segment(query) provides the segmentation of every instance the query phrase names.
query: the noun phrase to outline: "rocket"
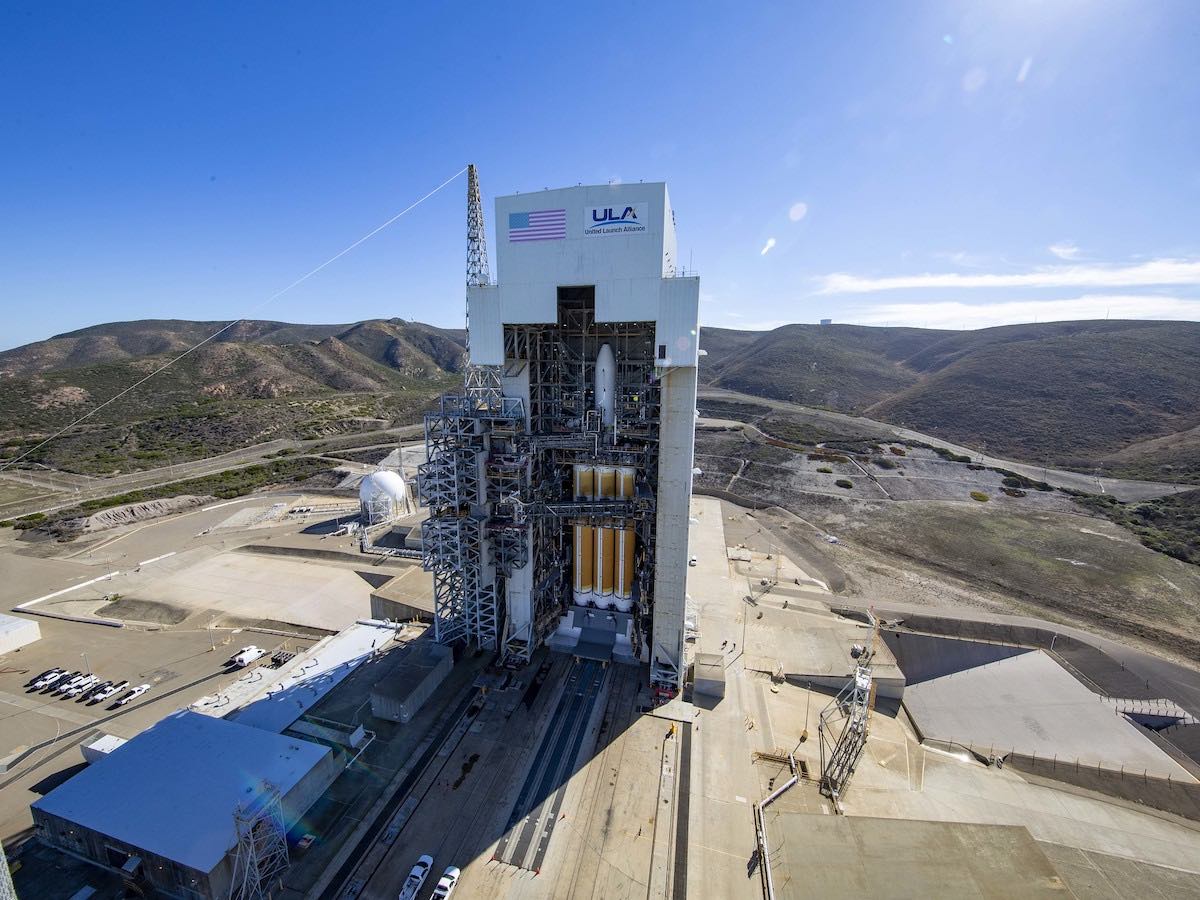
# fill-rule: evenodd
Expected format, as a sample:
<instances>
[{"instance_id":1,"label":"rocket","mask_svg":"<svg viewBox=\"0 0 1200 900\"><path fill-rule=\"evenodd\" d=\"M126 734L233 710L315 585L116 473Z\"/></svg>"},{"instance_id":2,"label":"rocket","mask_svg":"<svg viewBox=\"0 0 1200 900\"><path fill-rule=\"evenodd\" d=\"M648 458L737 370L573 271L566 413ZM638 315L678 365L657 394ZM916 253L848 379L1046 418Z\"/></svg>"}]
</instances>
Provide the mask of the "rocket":
<instances>
[{"instance_id":1,"label":"rocket","mask_svg":"<svg viewBox=\"0 0 1200 900\"><path fill-rule=\"evenodd\" d=\"M615 421L615 359L613 351L609 344L605 343L600 347L596 358L595 373L595 398L596 408L600 411L602 423L605 427L612 426Z\"/></svg>"}]
</instances>

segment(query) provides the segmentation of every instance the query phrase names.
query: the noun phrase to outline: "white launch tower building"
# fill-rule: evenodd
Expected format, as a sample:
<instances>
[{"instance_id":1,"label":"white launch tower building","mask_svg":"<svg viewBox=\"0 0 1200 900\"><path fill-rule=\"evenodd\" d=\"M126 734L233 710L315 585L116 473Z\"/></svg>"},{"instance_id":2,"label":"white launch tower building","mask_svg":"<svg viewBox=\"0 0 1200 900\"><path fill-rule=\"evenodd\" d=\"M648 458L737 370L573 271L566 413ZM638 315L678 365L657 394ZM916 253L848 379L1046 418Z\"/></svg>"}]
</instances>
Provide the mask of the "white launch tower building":
<instances>
[{"instance_id":1,"label":"white launch tower building","mask_svg":"<svg viewBox=\"0 0 1200 900\"><path fill-rule=\"evenodd\" d=\"M651 681L664 694L678 691L682 678L689 505L692 478L698 346L698 280L677 271L675 223L665 183L575 187L496 199L497 280L489 280L477 184L472 167L469 190L468 376L463 396L446 396L426 421L428 461L421 469L419 494L431 513L424 530L424 564L434 573L437 638L499 649L508 661L524 661L541 644L588 657L649 664Z\"/></svg>"}]
</instances>

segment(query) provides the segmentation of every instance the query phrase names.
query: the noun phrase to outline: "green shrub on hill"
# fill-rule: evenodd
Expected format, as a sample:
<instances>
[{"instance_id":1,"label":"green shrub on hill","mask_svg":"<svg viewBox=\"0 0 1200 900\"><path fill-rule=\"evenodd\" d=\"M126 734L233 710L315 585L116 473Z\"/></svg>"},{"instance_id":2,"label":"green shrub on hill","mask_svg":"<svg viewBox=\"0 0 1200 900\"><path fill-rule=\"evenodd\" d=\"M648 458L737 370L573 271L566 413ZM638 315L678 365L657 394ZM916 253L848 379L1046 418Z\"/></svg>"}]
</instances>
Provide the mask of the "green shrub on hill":
<instances>
[{"instance_id":1,"label":"green shrub on hill","mask_svg":"<svg viewBox=\"0 0 1200 900\"><path fill-rule=\"evenodd\" d=\"M1002 484L1006 487L1021 489L1035 489L1041 491L1053 491L1054 487L1045 482L1037 481L1007 470L1001 469L993 469L1005 476L1002 480Z\"/></svg>"},{"instance_id":2,"label":"green shrub on hill","mask_svg":"<svg viewBox=\"0 0 1200 900\"><path fill-rule=\"evenodd\" d=\"M971 459L969 456L958 454L944 447L936 446L932 448L937 455L948 461L963 463L970 463Z\"/></svg>"},{"instance_id":3,"label":"green shrub on hill","mask_svg":"<svg viewBox=\"0 0 1200 900\"><path fill-rule=\"evenodd\" d=\"M1181 493L1139 502L1122 503L1109 495L1087 495L1074 492L1076 502L1088 510L1102 515L1134 532L1145 546L1189 563L1200 565L1200 490L1190 490Z\"/></svg>"}]
</instances>

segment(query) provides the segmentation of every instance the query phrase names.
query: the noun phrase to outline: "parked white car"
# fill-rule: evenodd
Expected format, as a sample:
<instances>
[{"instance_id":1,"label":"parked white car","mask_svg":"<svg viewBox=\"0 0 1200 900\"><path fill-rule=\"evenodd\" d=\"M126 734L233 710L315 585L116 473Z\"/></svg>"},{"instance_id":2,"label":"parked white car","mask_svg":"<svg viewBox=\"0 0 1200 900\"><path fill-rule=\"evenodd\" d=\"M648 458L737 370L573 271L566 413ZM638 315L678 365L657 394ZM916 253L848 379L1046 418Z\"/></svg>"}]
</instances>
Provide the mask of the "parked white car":
<instances>
[{"instance_id":1,"label":"parked white car","mask_svg":"<svg viewBox=\"0 0 1200 900\"><path fill-rule=\"evenodd\" d=\"M98 676L92 675L88 675L64 691L64 695L68 697L76 697L80 695L88 689L99 682Z\"/></svg>"},{"instance_id":2,"label":"parked white car","mask_svg":"<svg viewBox=\"0 0 1200 900\"><path fill-rule=\"evenodd\" d=\"M64 677L62 680L55 683L52 693L56 694L63 693L88 676L81 672L76 672Z\"/></svg>"},{"instance_id":3,"label":"parked white car","mask_svg":"<svg viewBox=\"0 0 1200 900\"><path fill-rule=\"evenodd\" d=\"M107 700L128 687L129 681L120 681L122 682L112 684L95 693L92 697L90 702L95 703L99 703Z\"/></svg>"},{"instance_id":4,"label":"parked white car","mask_svg":"<svg viewBox=\"0 0 1200 900\"><path fill-rule=\"evenodd\" d=\"M49 675L62 670L55 668L51 668L31 678L27 681L25 686L28 688L33 687L34 684Z\"/></svg>"},{"instance_id":5,"label":"parked white car","mask_svg":"<svg viewBox=\"0 0 1200 900\"><path fill-rule=\"evenodd\" d=\"M113 683L112 679L100 682L100 681L89 686L85 691L81 693L78 699L81 701L89 701L97 694L111 686Z\"/></svg>"},{"instance_id":6,"label":"parked white car","mask_svg":"<svg viewBox=\"0 0 1200 900\"><path fill-rule=\"evenodd\" d=\"M446 868L431 896L431 900L447 900L455 890L460 877L460 871L457 867L451 866Z\"/></svg>"},{"instance_id":7,"label":"parked white car","mask_svg":"<svg viewBox=\"0 0 1200 900\"><path fill-rule=\"evenodd\" d=\"M143 695L151 688L151 684L144 684L130 691L115 704L118 706L122 706Z\"/></svg>"},{"instance_id":8,"label":"parked white car","mask_svg":"<svg viewBox=\"0 0 1200 900\"><path fill-rule=\"evenodd\" d=\"M54 669L35 680L32 685L32 690L41 690L51 686L68 674L65 670L59 669Z\"/></svg>"},{"instance_id":9,"label":"parked white car","mask_svg":"<svg viewBox=\"0 0 1200 900\"><path fill-rule=\"evenodd\" d=\"M422 855L410 871L400 891L398 900L415 900L421 888L425 882L431 870L434 860L430 855Z\"/></svg>"}]
</instances>

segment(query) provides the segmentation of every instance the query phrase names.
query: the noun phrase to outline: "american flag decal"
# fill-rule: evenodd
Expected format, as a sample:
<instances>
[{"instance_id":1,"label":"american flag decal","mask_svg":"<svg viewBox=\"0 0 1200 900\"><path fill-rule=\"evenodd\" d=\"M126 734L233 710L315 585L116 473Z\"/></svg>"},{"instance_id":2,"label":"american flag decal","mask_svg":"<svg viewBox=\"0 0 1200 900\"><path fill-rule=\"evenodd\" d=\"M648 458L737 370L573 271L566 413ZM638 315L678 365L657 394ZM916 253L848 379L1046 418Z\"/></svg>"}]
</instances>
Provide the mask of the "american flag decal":
<instances>
[{"instance_id":1,"label":"american flag decal","mask_svg":"<svg viewBox=\"0 0 1200 900\"><path fill-rule=\"evenodd\" d=\"M566 209L553 209L527 212L510 213L508 217L509 242L519 242L564 239L566 235Z\"/></svg>"}]
</instances>

